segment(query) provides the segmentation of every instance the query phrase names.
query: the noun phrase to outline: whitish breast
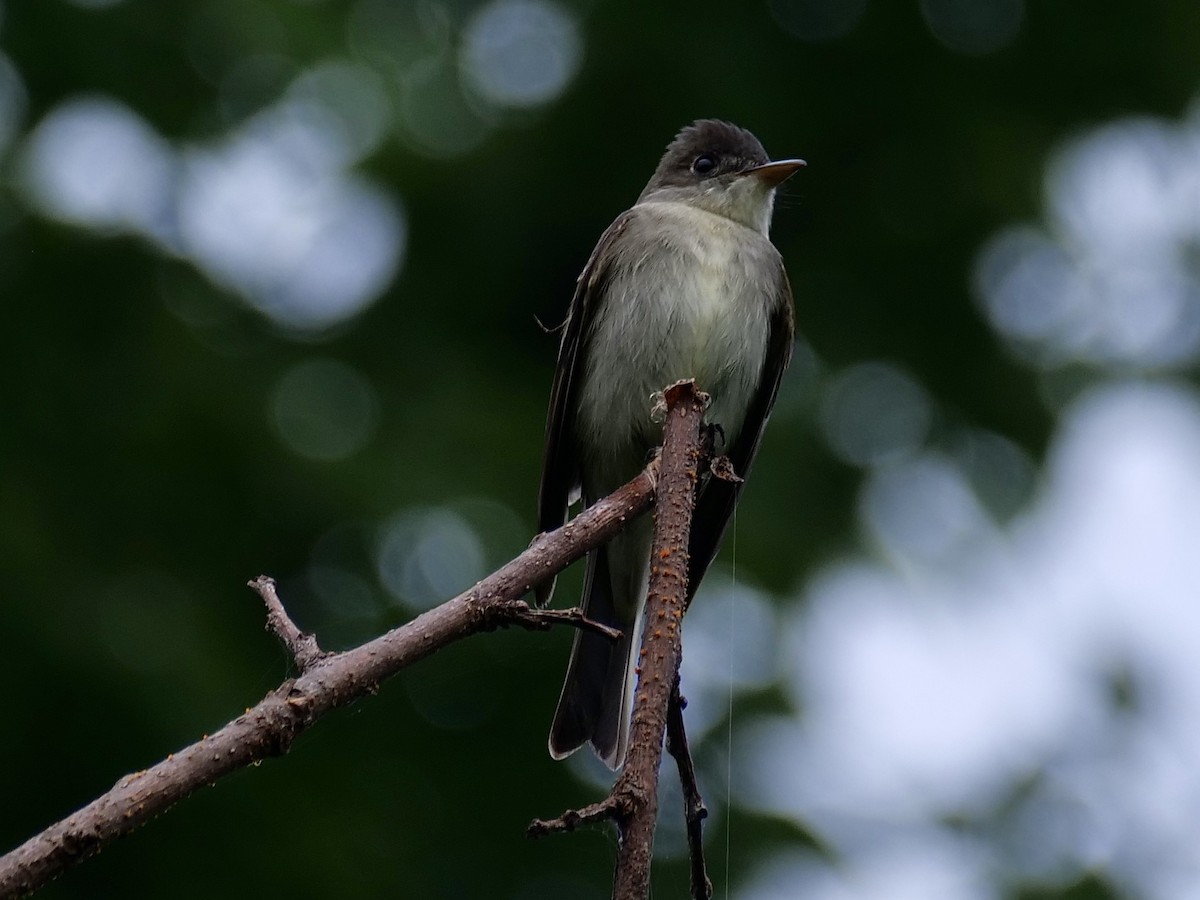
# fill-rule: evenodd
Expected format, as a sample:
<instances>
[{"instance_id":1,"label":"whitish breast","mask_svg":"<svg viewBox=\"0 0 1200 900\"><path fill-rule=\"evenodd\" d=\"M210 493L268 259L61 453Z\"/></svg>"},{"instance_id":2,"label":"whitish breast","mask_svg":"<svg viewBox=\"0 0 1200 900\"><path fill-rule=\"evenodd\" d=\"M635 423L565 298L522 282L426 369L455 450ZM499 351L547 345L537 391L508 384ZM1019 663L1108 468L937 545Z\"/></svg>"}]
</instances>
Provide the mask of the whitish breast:
<instances>
[{"instance_id":1,"label":"whitish breast","mask_svg":"<svg viewBox=\"0 0 1200 900\"><path fill-rule=\"evenodd\" d=\"M721 426L730 442L740 430L746 409L758 385L768 343L774 280L778 266L774 248L759 234L719 216L676 203L652 203L639 207L640 214L617 250L620 262L596 316L585 351L585 369L578 418L586 447L625 457L658 443L661 431L649 419L649 395L678 379L691 378L713 398L706 419Z\"/></svg>"}]
</instances>

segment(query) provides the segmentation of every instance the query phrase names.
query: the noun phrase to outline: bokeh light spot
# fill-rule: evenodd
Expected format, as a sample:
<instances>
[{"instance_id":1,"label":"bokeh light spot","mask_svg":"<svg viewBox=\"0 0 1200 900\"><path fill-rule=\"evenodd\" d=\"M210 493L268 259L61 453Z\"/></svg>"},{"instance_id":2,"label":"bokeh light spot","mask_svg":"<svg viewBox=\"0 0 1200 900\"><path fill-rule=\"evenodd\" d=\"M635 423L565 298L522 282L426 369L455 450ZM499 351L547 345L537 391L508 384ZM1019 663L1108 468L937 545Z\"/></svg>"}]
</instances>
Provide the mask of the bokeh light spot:
<instances>
[{"instance_id":1,"label":"bokeh light spot","mask_svg":"<svg viewBox=\"0 0 1200 900\"><path fill-rule=\"evenodd\" d=\"M861 18L867 7L867 0L768 0L768 7L775 20L788 32L801 39L814 42L829 41L849 33Z\"/></svg>"},{"instance_id":2,"label":"bokeh light spot","mask_svg":"<svg viewBox=\"0 0 1200 900\"><path fill-rule=\"evenodd\" d=\"M374 300L390 281L400 263L405 237L404 217L397 204L376 187L337 171L346 160L346 147L306 113L294 116L282 110L263 114L225 145L189 154L180 188L180 225L183 247L215 281L235 289L278 323L303 330L318 330L349 318Z\"/></svg>"},{"instance_id":3,"label":"bokeh light spot","mask_svg":"<svg viewBox=\"0 0 1200 900\"><path fill-rule=\"evenodd\" d=\"M213 281L233 291L284 328L307 332L324 330L357 314L384 291L402 262L407 230L401 206L380 188L345 171L378 139L382 103L365 81L356 88L353 73L319 68L299 80L292 95L252 117L219 144L177 152L132 110L109 98L91 97L68 100L48 114L25 142L22 182L30 202L47 215L98 230L141 234L167 253L188 258ZM334 106L351 107L350 93L363 100L360 110L335 112Z\"/></svg>"},{"instance_id":4,"label":"bokeh light spot","mask_svg":"<svg viewBox=\"0 0 1200 900\"><path fill-rule=\"evenodd\" d=\"M485 99L500 106L525 107L544 104L561 94L579 69L582 53L582 41L574 18L562 5L544 0L494 0L478 10L465 27L460 61L467 83Z\"/></svg>"},{"instance_id":5,"label":"bokeh light spot","mask_svg":"<svg viewBox=\"0 0 1200 900\"><path fill-rule=\"evenodd\" d=\"M443 60L432 60L416 66L404 84L399 108L401 133L406 142L419 152L432 157L453 158L467 154L481 144L489 132L488 126L466 99L459 81L459 72Z\"/></svg>"},{"instance_id":6,"label":"bokeh light spot","mask_svg":"<svg viewBox=\"0 0 1200 900\"><path fill-rule=\"evenodd\" d=\"M856 855L853 866L832 863L814 853L803 854L794 852L775 856L758 865L748 884L736 894L737 900L878 900L998 900L988 881L990 860L980 842L946 828L914 829L902 839L874 841L868 851Z\"/></svg>"},{"instance_id":7,"label":"bokeh light spot","mask_svg":"<svg viewBox=\"0 0 1200 900\"><path fill-rule=\"evenodd\" d=\"M310 459L327 462L345 459L361 449L373 433L377 418L378 401L371 385L358 371L340 362L327 359L317 359L299 363L283 375L271 395L271 420L282 442L293 452Z\"/></svg>"},{"instance_id":8,"label":"bokeh light spot","mask_svg":"<svg viewBox=\"0 0 1200 900\"><path fill-rule=\"evenodd\" d=\"M482 541L463 517L446 508L407 510L394 516L383 526L377 549L376 564L378 575L387 592L414 611L423 611L454 596L478 581L485 572L486 553Z\"/></svg>"},{"instance_id":9,"label":"bokeh light spot","mask_svg":"<svg viewBox=\"0 0 1200 900\"><path fill-rule=\"evenodd\" d=\"M881 362L867 362L852 367L838 374L827 389L821 403L820 417L823 433L830 448L841 458L856 465L876 464L914 450L924 441L932 420L932 407L926 392L911 376L896 366Z\"/></svg>"},{"instance_id":10,"label":"bokeh light spot","mask_svg":"<svg viewBox=\"0 0 1200 900\"><path fill-rule=\"evenodd\" d=\"M379 77L368 68L339 60L330 60L302 73L288 88L288 97L292 102L317 106L330 112L347 152L344 164L355 162L367 156L381 143L391 123L392 115L391 102Z\"/></svg>"},{"instance_id":11,"label":"bokeh light spot","mask_svg":"<svg viewBox=\"0 0 1200 900\"><path fill-rule=\"evenodd\" d=\"M296 72L295 62L281 54L269 53L258 53L241 58L222 75L219 86L219 105L225 121L237 123L277 101Z\"/></svg>"},{"instance_id":12,"label":"bokeh light spot","mask_svg":"<svg viewBox=\"0 0 1200 900\"><path fill-rule=\"evenodd\" d=\"M685 620L683 641L687 649L681 664L683 682L688 685L688 731L697 740L727 715L730 693L764 687L774 678L776 671L775 651L776 617L768 596L744 583L736 583L711 571L703 582Z\"/></svg>"},{"instance_id":13,"label":"bokeh light spot","mask_svg":"<svg viewBox=\"0 0 1200 900\"><path fill-rule=\"evenodd\" d=\"M307 571L308 586L321 603L328 615L341 621L350 620L362 620L373 621L378 618L382 610L375 593L367 580L355 571L335 566L314 564Z\"/></svg>"},{"instance_id":14,"label":"bokeh light spot","mask_svg":"<svg viewBox=\"0 0 1200 900\"><path fill-rule=\"evenodd\" d=\"M989 522L961 472L947 459L939 454L924 454L893 466L882 467L873 472L864 489L861 500L861 513L870 531L883 547L896 558L933 565L961 553L972 539L988 532Z\"/></svg>"},{"instance_id":15,"label":"bokeh light spot","mask_svg":"<svg viewBox=\"0 0 1200 900\"><path fill-rule=\"evenodd\" d=\"M163 235L169 221L174 172L172 149L137 114L113 99L88 96L68 101L47 114L26 141L23 164L25 189L30 198L44 213L60 220L104 230L131 230Z\"/></svg>"},{"instance_id":16,"label":"bokeh light spot","mask_svg":"<svg viewBox=\"0 0 1200 900\"><path fill-rule=\"evenodd\" d=\"M1081 295L1072 262L1063 250L1042 233L1030 228L1015 228L1000 234L988 244L977 262L976 281L986 311L994 326L1016 341L1023 342L1052 341L1069 328L1072 321L1086 310L1086 299Z\"/></svg>"},{"instance_id":17,"label":"bokeh light spot","mask_svg":"<svg viewBox=\"0 0 1200 900\"><path fill-rule=\"evenodd\" d=\"M982 55L998 51L1009 44L1018 34L1024 18L1024 0L920 0L921 11L932 33L946 48L965 54Z\"/></svg>"},{"instance_id":18,"label":"bokeh light spot","mask_svg":"<svg viewBox=\"0 0 1200 900\"><path fill-rule=\"evenodd\" d=\"M445 4L432 0L398 3L393 0L360 0L351 13L347 24L348 40L354 54L391 78L403 79L415 65L445 55L449 50L453 33L450 13Z\"/></svg>"},{"instance_id":19,"label":"bokeh light spot","mask_svg":"<svg viewBox=\"0 0 1200 900\"><path fill-rule=\"evenodd\" d=\"M996 433L980 430L967 430L953 438L949 451L969 482L978 499L993 517L1003 521L1016 513L1030 500L1037 474L1036 465L1029 453L1012 441Z\"/></svg>"}]
</instances>

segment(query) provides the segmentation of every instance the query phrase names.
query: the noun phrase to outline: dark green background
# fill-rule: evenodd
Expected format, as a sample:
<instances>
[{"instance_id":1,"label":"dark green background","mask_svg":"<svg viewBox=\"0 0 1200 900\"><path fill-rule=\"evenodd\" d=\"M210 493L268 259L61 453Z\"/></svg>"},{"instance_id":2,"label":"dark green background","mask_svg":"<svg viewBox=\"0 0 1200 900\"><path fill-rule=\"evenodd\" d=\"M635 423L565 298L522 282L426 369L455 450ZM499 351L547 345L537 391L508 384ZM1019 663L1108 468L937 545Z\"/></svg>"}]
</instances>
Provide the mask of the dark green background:
<instances>
[{"instance_id":1,"label":"dark green background","mask_svg":"<svg viewBox=\"0 0 1200 900\"><path fill-rule=\"evenodd\" d=\"M10 848L132 772L226 722L289 674L246 579L272 573L296 618L332 648L358 642L406 619L374 581L370 535L394 511L488 497L517 513L520 529L478 523L494 566L530 540L545 408L556 345L533 320L558 321L595 237L637 194L674 130L699 115L730 118L754 130L772 154L809 159L778 208L773 235L792 276L801 331L816 360L790 380L739 517L737 566L745 577L783 594L817 564L855 545L854 500L861 472L836 460L820 440L812 409L822 374L865 359L887 358L909 369L955 419L1008 436L1038 458L1053 427L1035 376L1005 351L970 298L969 267L982 241L1002 226L1037 215L1046 154L1077 131L1128 113L1178 117L1200 84L1200 7L1197 3L1031 2L1016 40L995 54L954 53L933 38L915 2L875 2L846 36L807 43L783 31L762 3L572 3L584 44L583 66L564 94L543 107L502 115L477 149L453 160L422 155L393 135L360 168L403 201L409 234L403 270L375 305L330 334L290 335L139 238L99 234L39 217L16 186L19 143L6 154L0 200L0 848ZM570 637L503 633L466 641L394 680L375 697L318 724L285 758L233 776L58 880L44 897L364 896L552 898L606 896L615 841L599 831L532 844L522 836L528 820L596 799L596 792L546 756L543 743ZM28 90L25 132L60 102L87 91L116 96L172 141L205 143L237 124L189 50L200 28L235 62L268 50L298 69L348 53L349 2L129 2L95 11L52 0L5 4L0 42ZM369 379L381 400L378 427L362 452L340 463L318 463L293 456L275 436L266 413L273 385L289 366L313 355L348 362ZM315 601L303 576L319 538L337 528L340 560L374 584L375 612L343 615ZM735 887L742 870L807 836L749 814L735 816ZM686 862L674 857L656 870L656 897L684 895ZM211 325L200 328L177 316L163 296L186 291ZM457 27L477 4L456 0L443 6ZM1107 896L1086 887L1054 896Z\"/></svg>"}]
</instances>

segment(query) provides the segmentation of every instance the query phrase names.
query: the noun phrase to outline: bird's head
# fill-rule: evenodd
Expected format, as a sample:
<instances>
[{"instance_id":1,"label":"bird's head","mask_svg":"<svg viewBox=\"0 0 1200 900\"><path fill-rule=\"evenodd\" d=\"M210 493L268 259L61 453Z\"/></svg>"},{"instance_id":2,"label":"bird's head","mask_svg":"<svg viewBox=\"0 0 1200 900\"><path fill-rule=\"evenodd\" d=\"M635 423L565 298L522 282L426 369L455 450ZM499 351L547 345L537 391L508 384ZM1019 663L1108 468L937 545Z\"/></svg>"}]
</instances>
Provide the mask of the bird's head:
<instances>
[{"instance_id":1,"label":"bird's head","mask_svg":"<svg viewBox=\"0 0 1200 900\"><path fill-rule=\"evenodd\" d=\"M697 121L681 130L668 147L649 182L639 198L639 202L658 201L683 202L730 219L764 234L768 233L776 187L805 165L804 160L790 159L772 162L756 137L745 129L724 121L706 119Z\"/></svg>"}]
</instances>

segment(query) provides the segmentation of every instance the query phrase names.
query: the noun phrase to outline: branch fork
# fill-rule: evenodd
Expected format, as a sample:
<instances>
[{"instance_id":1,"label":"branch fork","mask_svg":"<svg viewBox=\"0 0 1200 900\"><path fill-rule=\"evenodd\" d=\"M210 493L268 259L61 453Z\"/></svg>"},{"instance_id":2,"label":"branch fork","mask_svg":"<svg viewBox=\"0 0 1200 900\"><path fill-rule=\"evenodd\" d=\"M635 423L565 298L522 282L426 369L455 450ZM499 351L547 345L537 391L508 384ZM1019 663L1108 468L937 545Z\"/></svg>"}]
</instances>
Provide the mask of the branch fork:
<instances>
[{"instance_id":1,"label":"branch fork","mask_svg":"<svg viewBox=\"0 0 1200 900\"><path fill-rule=\"evenodd\" d=\"M329 655L320 648L314 635L302 632L291 619L277 593L275 580L264 574L246 584L262 598L267 611L266 628L277 636L284 645L299 672L304 673Z\"/></svg>"}]
</instances>

